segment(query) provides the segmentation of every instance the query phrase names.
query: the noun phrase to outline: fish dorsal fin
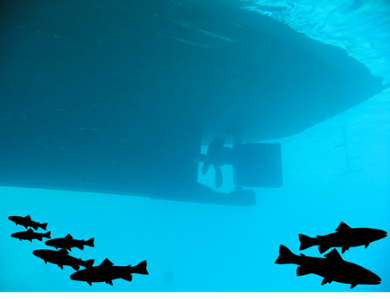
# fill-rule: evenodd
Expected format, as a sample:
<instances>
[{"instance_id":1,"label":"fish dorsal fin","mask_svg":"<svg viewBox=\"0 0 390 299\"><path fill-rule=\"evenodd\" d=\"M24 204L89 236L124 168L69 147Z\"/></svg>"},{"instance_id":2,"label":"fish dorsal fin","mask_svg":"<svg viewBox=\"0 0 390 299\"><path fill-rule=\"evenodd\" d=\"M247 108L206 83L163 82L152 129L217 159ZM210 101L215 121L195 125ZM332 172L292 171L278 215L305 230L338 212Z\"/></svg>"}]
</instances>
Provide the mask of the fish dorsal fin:
<instances>
[{"instance_id":1,"label":"fish dorsal fin","mask_svg":"<svg viewBox=\"0 0 390 299\"><path fill-rule=\"evenodd\" d=\"M341 232L346 231L351 229L351 227L350 227L346 224L343 222L342 221L338 227L337 227L336 231Z\"/></svg>"},{"instance_id":2,"label":"fish dorsal fin","mask_svg":"<svg viewBox=\"0 0 390 299\"><path fill-rule=\"evenodd\" d=\"M63 254L69 254L66 248L63 248L61 249L57 252L61 252Z\"/></svg>"},{"instance_id":3,"label":"fish dorsal fin","mask_svg":"<svg viewBox=\"0 0 390 299\"><path fill-rule=\"evenodd\" d=\"M113 263L107 258L99 265L105 267L109 267L113 265Z\"/></svg>"},{"instance_id":4,"label":"fish dorsal fin","mask_svg":"<svg viewBox=\"0 0 390 299\"><path fill-rule=\"evenodd\" d=\"M25 218L25 219L30 220L31 220L30 214L29 216L28 214Z\"/></svg>"},{"instance_id":5,"label":"fish dorsal fin","mask_svg":"<svg viewBox=\"0 0 390 299\"><path fill-rule=\"evenodd\" d=\"M337 261L343 261L342 257L340 255L336 249L333 249L333 250L329 252L330 253L324 255L327 259Z\"/></svg>"},{"instance_id":6,"label":"fish dorsal fin","mask_svg":"<svg viewBox=\"0 0 390 299\"><path fill-rule=\"evenodd\" d=\"M64 238L67 239L73 239L73 237L69 234Z\"/></svg>"},{"instance_id":7,"label":"fish dorsal fin","mask_svg":"<svg viewBox=\"0 0 390 299\"><path fill-rule=\"evenodd\" d=\"M32 229L30 227L27 232L32 232Z\"/></svg>"}]
</instances>

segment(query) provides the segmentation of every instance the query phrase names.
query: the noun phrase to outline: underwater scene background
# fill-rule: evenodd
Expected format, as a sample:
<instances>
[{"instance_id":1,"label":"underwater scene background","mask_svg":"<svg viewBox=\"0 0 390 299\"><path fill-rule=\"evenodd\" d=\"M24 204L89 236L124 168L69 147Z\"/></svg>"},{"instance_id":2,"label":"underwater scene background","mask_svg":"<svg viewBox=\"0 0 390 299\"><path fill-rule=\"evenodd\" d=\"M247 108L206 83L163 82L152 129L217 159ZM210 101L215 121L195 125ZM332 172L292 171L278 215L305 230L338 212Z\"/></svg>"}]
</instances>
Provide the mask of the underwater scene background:
<instances>
[{"instance_id":1,"label":"underwater scene background","mask_svg":"<svg viewBox=\"0 0 390 299\"><path fill-rule=\"evenodd\" d=\"M296 254L300 254L298 234L313 236L333 233L342 221L352 227L366 227L390 231L390 88L378 95L299 134L278 140L267 140L281 143L284 186L279 189L256 189L257 205L248 207L213 205L104 194L8 187L1 187L0 232L0 291L11 292L19 291L132 292L176 291L277 292L390 292L390 241L388 237L369 245L352 248L341 255L343 259L362 266L378 275L382 281L380 285L359 285L351 290L349 285L335 282L321 286L322 278L316 275L296 276L296 265L275 265L281 243ZM357 1L243 1L227 0L222 2L270 16L315 39L345 48L351 56L365 64L373 74L384 78L383 84L390 84L390 4L387 0ZM70 233L75 239L95 238L94 247L86 247L82 250L72 248L71 255L84 260L94 259L97 266L106 258L116 265L135 265L146 259L149 275L133 275L133 281L113 280L113 286L105 283L94 283L91 287L85 282L73 281L68 278L75 271L66 265L63 270L32 255L33 250L46 248L40 241L20 241L9 236L22 228L7 219L9 215L30 216L33 220L47 223L52 238L63 237ZM234 189L231 166L223 166L224 184L218 191L229 192ZM214 173L211 167L206 176L199 171L198 181L214 189ZM304 251L304 255L322 257L315 246ZM202 153L206 152L207 147L202 147Z\"/></svg>"}]
</instances>

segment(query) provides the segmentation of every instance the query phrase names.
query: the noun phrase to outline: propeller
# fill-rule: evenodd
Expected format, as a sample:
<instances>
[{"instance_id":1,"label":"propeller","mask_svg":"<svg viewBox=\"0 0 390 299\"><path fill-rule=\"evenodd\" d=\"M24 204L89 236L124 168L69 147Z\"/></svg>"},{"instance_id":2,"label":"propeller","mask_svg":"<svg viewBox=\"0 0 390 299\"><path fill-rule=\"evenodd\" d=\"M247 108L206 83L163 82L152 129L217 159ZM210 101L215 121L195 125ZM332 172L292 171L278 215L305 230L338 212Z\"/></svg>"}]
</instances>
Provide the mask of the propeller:
<instances>
[{"instance_id":1,"label":"propeller","mask_svg":"<svg viewBox=\"0 0 390 299\"><path fill-rule=\"evenodd\" d=\"M210 165L213 165L215 172L215 187L217 188L221 187L223 181L222 172L220 166L227 164L232 164L232 148L228 147L224 147L225 137L218 137L213 140L210 144L207 150L206 155L202 155L201 161L203 162L202 171L203 175L207 174Z\"/></svg>"}]
</instances>

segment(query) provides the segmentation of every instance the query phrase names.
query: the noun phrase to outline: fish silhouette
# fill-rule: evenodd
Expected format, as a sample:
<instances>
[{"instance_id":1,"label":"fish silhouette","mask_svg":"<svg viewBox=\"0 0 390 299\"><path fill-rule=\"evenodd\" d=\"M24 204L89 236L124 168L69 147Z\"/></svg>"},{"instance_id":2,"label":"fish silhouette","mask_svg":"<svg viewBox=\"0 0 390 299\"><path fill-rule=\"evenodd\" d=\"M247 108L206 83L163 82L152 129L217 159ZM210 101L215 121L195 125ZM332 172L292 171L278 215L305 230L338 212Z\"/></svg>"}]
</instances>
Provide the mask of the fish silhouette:
<instances>
[{"instance_id":1,"label":"fish silhouette","mask_svg":"<svg viewBox=\"0 0 390 299\"><path fill-rule=\"evenodd\" d=\"M42 228L45 231L48 223L39 223L31 220L31 219L30 215L28 215L24 217L22 216L9 216L8 219L12 221L17 225L19 224L19 225L23 226L27 229L29 227L35 228L33 229L37 231L38 227Z\"/></svg>"},{"instance_id":2,"label":"fish silhouette","mask_svg":"<svg viewBox=\"0 0 390 299\"><path fill-rule=\"evenodd\" d=\"M299 234L299 239L301 243L300 250L303 250L312 246L319 245L319 252L323 253L331 248L336 247L342 247L342 254L351 247L363 246L368 247L370 243L381 239L387 236L386 231L376 229L366 228L352 228L343 222L342 221L337 228L335 233L333 233L323 236L317 236L316 238L312 238L302 234Z\"/></svg>"},{"instance_id":3,"label":"fish silhouette","mask_svg":"<svg viewBox=\"0 0 390 299\"><path fill-rule=\"evenodd\" d=\"M70 252L72 247L76 247L82 250L84 249L84 246L89 246L94 247L94 238L92 238L86 241L84 240L79 240L73 239L73 238L69 233L66 237L62 238L57 238L46 241L45 244L46 245L55 247L56 249L61 248L65 248L69 250Z\"/></svg>"},{"instance_id":4,"label":"fish silhouette","mask_svg":"<svg viewBox=\"0 0 390 299\"><path fill-rule=\"evenodd\" d=\"M18 232L11 234L11 238L12 237L22 240L30 240L31 243L33 239L38 239L36 240L42 241L43 238L49 238L50 240L51 236L50 237L51 232L50 231L45 233L38 233L34 232L30 227L30 229L26 231Z\"/></svg>"},{"instance_id":5,"label":"fish silhouette","mask_svg":"<svg viewBox=\"0 0 390 299\"><path fill-rule=\"evenodd\" d=\"M62 249L58 251L52 250L35 250L33 251L33 255L37 256L45 261L45 263L49 262L55 264L57 264L62 270L64 265L66 265L71 266L75 271L79 270L79 266L82 266L86 268L89 268L93 266L94 261L93 259L85 261L82 260L74 257L70 256L65 248Z\"/></svg>"},{"instance_id":6,"label":"fish silhouette","mask_svg":"<svg viewBox=\"0 0 390 299\"><path fill-rule=\"evenodd\" d=\"M292 253L287 247L280 245L279 256L275 262L277 264L295 264L299 266L297 269L297 276L300 276L310 274L315 274L324 278L321 284L331 283L333 281L346 284L350 284L350 288L353 289L357 284L368 285L376 285L381 283L381 279L374 273L358 265L343 260L339 253L334 249L324 256L326 257L324 258L309 257L302 254L300 256Z\"/></svg>"},{"instance_id":7,"label":"fish silhouette","mask_svg":"<svg viewBox=\"0 0 390 299\"><path fill-rule=\"evenodd\" d=\"M84 281L91 285L92 285L92 282L105 282L108 284L113 285L112 280L121 278L128 281L132 281L132 274L136 273L141 274L147 275L149 274L146 268L147 264L146 260L133 267L131 265L125 266L114 266L113 263L106 258L99 266L94 267L81 270L72 274L70 277L73 280L80 281Z\"/></svg>"}]
</instances>

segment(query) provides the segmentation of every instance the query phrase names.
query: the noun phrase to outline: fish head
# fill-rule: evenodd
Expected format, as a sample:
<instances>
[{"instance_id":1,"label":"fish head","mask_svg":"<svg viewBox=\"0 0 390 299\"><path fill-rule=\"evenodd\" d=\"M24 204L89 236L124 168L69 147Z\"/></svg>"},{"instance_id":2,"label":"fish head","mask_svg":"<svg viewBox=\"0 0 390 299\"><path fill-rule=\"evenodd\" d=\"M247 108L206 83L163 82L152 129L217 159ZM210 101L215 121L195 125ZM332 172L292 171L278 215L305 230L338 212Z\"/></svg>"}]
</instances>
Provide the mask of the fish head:
<instances>
[{"instance_id":1,"label":"fish head","mask_svg":"<svg viewBox=\"0 0 390 299\"><path fill-rule=\"evenodd\" d=\"M74 273L70 275L70 279L72 280L81 281L90 281L88 280L89 276L88 274L85 270L81 270Z\"/></svg>"},{"instance_id":2,"label":"fish head","mask_svg":"<svg viewBox=\"0 0 390 299\"><path fill-rule=\"evenodd\" d=\"M9 216L8 219L13 222L16 223L17 223L19 218L21 217L17 216Z\"/></svg>"},{"instance_id":3,"label":"fish head","mask_svg":"<svg viewBox=\"0 0 390 299\"><path fill-rule=\"evenodd\" d=\"M387 232L382 230L376 229L374 229L371 233L371 234L373 241L379 240L385 238L387 236Z\"/></svg>"},{"instance_id":4,"label":"fish head","mask_svg":"<svg viewBox=\"0 0 390 299\"><path fill-rule=\"evenodd\" d=\"M35 250L31 253L34 253L32 254L40 258L44 259L45 255L45 252L47 251L43 250Z\"/></svg>"},{"instance_id":5,"label":"fish head","mask_svg":"<svg viewBox=\"0 0 390 299\"><path fill-rule=\"evenodd\" d=\"M11 237L17 238L19 234L20 233L15 233L11 234Z\"/></svg>"},{"instance_id":6,"label":"fish head","mask_svg":"<svg viewBox=\"0 0 390 299\"><path fill-rule=\"evenodd\" d=\"M364 280L363 284L376 285L380 284L381 282L381 278L377 275L370 271L369 271L361 278L364 278Z\"/></svg>"},{"instance_id":7,"label":"fish head","mask_svg":"<svg viewBox=\"0 0 390 299\"><path fill-rule=\"evenodd\" d=\"M47 240L45 243L45 245L51 246L55 246L56 240Z\"/></svg>"}]
</instances>

